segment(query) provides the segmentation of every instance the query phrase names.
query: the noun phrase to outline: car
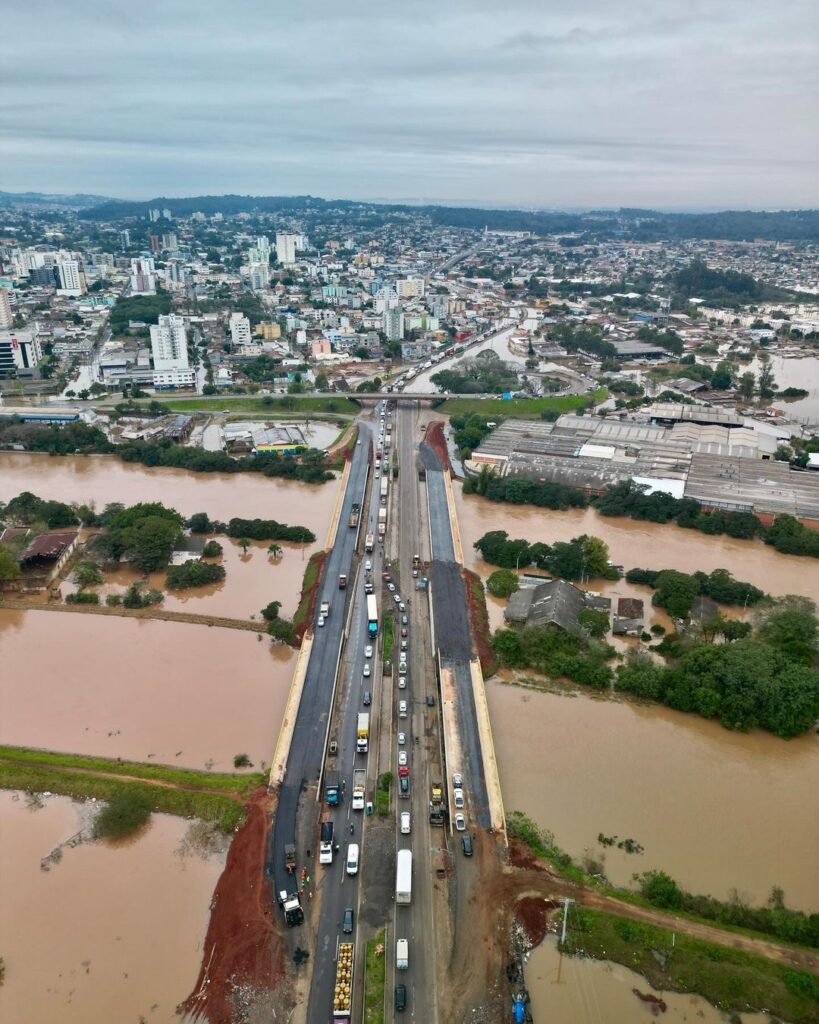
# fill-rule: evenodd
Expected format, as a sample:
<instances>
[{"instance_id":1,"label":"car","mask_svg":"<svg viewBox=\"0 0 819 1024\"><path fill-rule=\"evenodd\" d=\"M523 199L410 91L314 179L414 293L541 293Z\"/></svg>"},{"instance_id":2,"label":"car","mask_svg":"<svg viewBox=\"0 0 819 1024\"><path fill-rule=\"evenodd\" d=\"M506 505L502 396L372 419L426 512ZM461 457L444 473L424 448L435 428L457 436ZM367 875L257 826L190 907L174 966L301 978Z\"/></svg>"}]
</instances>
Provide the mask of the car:
<instances>
[{"instance_id":1,"label":"car","mask_svg":"<svg viewBox=\"0 0 819 1024\"><path fill-rule=\"evenodd\" d=\"M465 834L462 838L462 843L463 855L467 857L472 857L474 852L472 838L470 834Z\"/></svg>"},{"instance_id":2,"label":"car","mask_svg":"<svg viewBox=\"0 0 819 1024\"><path fill-rule=\"evenodd\" d=\"M419 570L415 568L412 572L413 578L418 578L419 576Z\"/></svg>"},{"instance_id":3,"label":"car","mask_svg":"<svg viewBox=\"0 0 819 1024\"><path fill-rule=\"evenodd\" d=\"M402 627L401 630L401 637L403 638L408 636L408 630L406 627Z\"/></svg>"},{"instance_id":4,"label":"car","mask_svg":"<svg viewBox=\"0 0 819 1024\"><path fill-rule=\"evenodd\" d=\"M396 1011L404 1011L407 1004L407 994L406 985L402 984L398 984L395 986L394 997L394 1005Z\"/></svg>"},{"instance_id":5,"label":"car","mask_svg":"<svg viewBox=\"0 0 819 1024\"><path fill-rule=\"evenodd\" d=\"M369 662L365 662L363 669L363 676L366 678L370 677L371 673L371 668Z\"/></svg>"},{"instance_id":6,"label":"car","mask_svg":"<svg viewBox=\"0 0 819 1024\"><path fill-rule=\"evenodd\" d=\"M402 615L401 620L402 625L408 625L409 620L406 614Z\"/></svg>"},{"instance_id":7,"label":"car","mask_svg":"<svg viewBox=\"0 0 819 1024\"><path fill-rule=\"evenodd\" d=\"M403 602L399 600L398 605L399 603L399 609L402 613L406 611L406 607L404 603Z\"/></svg>"},{"instance_id":8,"label":"car","mask_svg":"<svg viewBox=\"0 0 819 1024\"><path fill-rule=\"evenodd\" d=\"M373 655L373 649L372 645L366 645L364 650L365 658L370 659Z\"/></svg>"},{"instance_id":9,"label":"car","mask_svg":"<svg viewBox=\"0 0 819 1024\"><path fill-rule=\"evenodd\" d=\"M426 698L426 703L428 707L434 707L435 703L434 695L429 694Z\"/></svg>"},{"instance_id":10,"label":"car","mask_svg":"<svg viewBox=\"0 0 819 1024\"><path fill-rule=\"evenodd\" d=\"M394 593L396 588L394 584L392 582L388 582L387 585L387 589L392 593Z\"/></svg>"},{"instance_id":11,"label":"car","mask_svg":"<svg viewBox=\"0 0 819 1024\"><path fill-rule=\"evenodd\" d=\"M403 666L403 670L406 671L407 658L407 654L404 650L399 653L399 672L401 672Z\"/></svg>"},{"instance_id":12,"label":"car","mask_svg":"<svg viewBox=\"0 0 819 1024\"><path fill-rule=\"evenodd\" d=\"M403 732L398 732L397 741L399 746L404 746L406 742L406 734Z\"/></svg>"},{"instance_id":13,"label":"car","mask_svg":"<svg viewBox=\"0 0 819 1024\"><path fill-rule=\"evenodd\" d=\"M354 912L353 908L347 908L344 910L343 919L342 930L344 934L350 934L353 932Z\"/></svg>"},{"instance_id":14,"label":"car","mask_svg":"<svg viewBox=\"0 0 819 1024\"><path fill-rule=\"evenodd\" d=\"M456 830L459 831L465 831L465 821L464 816L461 812L456 813L454 821Z\"/></svg>"},{"instance_id":15,"label":"car","mask_svg":"<svg viewBox=\"0 0 819 1024\"><path fill-rule=\"evenodd\" d=\"M406 651L408 647L408 641L406 638L402 638L400 642L401 651Z\"/></svg>"},{"instance_id":16,"label":"car","mask_svg":"<svg viewBox=\"0 0 819 1024\"><path fill-rule=\"evenodd\" d=\"M410 812L405 811L400 813L400 830L401 834L407 835L411 833L411 819Z\"/></svg>"},{"instance_id":17,"label":"car","mask_svg":"<svg viewBox=\"0 0 819 1024\"><path fill-rule=\"evenodd\" d=\"M369 573L372 569L372 564L370 560L365 561L365 572Z\"/></svg>"},{"instance_id":18,"label":"car","mask_svg":"<svg viewBox=\"0 0 819 1024\"><path fill-rule=\"evenodd\" d=\"M398 680L398 689L405 689L407 685L407 679L406 675L400 674ZM406 664L402 667L406 668Z\"/></svg>"},{"instance_id":19,"label":"car","mask_svg":"<svg viewBox=\"0 0 819 1024\"><path fill-rule=\"evenodd\" d=\"M398 757L398 762L399 766L406 766L408 763L408 755L406 750L400 750Z\"/></svg>"},{"instance_id":20,"label":"car","mask_svg":"<svg viewBox=\"0 0 819 1024\"><path fill-rule=\"evenodd\" d=\"M452 781L453 787L458 789L462 788L463 784L463 778L461 773L455 772L452 777Z\"/></svg>"},{"instance_id":21,"label":"car","mask_svg":"<svg viewBox=\"0 0 819 1024\"><path fill-rule=\"evenodd\" d=\"M405 796L409 794L409 780L408 776L399 776L399 789L400 793L405 795Z\"/></svg>"},{"instance_id":22,"label":"car","mask_svg":"<svg viewBox=\"0 0 819 1024\"><path fill-rule=\"evenodd\" d=\"M318 626L322 628L325 624L325 616L323 615L319 615L318 620Z\"/></svg>"},{"instance_id":23,"label":"car","mask_svg":"<svg viewBox=\"0 0 819 1024\"><path fill-rule=\"evenodd\" d=\"M401 605L401 598L399 594L398 593L394 593L393 595L393 599L396 604L400 607Z\"/></svg>"},{"instance_id":24,"label":"car","mask_svg":"<svg viewBox=\"0 0 819 1024\"><path fill-rule=\"evenodd\" d=\"M456 809L464 809L464 797L463 790L459 788L455 789L453 793L454 804Z\"/></svg>"},{"instance_id":25,"label":"car","mask_svg":"<svg viewBox=\"0 0 819 1024\"><path fill-rule=\"evenodd\" d=\"M380 471L380 469L376 469L374 474L375 478L379 478L381 474Z\"/></svg>"},{"instance_id":26,"label":"car","mask_svg":"<svg viewBox=\"0 0 819 1024\"><path fill-rule=\"evenodd\" d=\"M364 691L363 696L363 706L370 706L372 702L372 696L370 691Z\"/></svg>"}]
</instances>

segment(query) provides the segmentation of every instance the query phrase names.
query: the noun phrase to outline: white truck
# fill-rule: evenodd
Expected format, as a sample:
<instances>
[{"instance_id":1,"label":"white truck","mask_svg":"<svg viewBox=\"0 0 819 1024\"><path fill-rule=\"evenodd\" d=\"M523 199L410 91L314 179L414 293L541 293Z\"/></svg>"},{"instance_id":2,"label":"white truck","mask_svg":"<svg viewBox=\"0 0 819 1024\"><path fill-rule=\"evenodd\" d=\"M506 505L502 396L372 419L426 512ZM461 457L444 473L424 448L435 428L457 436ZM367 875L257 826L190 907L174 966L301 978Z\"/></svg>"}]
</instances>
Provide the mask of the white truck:
<instances>
[{"instance_id":1,"label":"white truck","mask_svg":"<svg viewBox=\"0 0 819 1024\"><path fill-rule=\"evenodd\" d=\"M405 938L399 938L396 943L396 968L399 970L404 970L408 969L408 940Z\"/></svg>"},{"instance_id":2,"label":"white truck","mask_svg":"<svg viewBox=\"0 0 819 1024\"><path fill-rule=\"evenodd\" d=\"M333 843L334 825L333 821L329 820L321 822L319 853L319 860L320 864L332 864L333 856Z\"/></svg>"},{"instance_id":3,"label":"white truck","mask_svg":"<svg viewBox=\"0 0 819 1024\"><path fill-rule=\"evenodd\" d=\"M329 616L330 612L330 602L325 600L321 602L320 607L320 615L325 617L325 620Z\"/></svg>"},{"instance_id":4,"label":"white truck","mask_svg":"<svg viewBox=\"0 0 819 1024\"><path fill-rule=\"evenodd\" d=\"M358 713L357 732L357 752L366 754L368 750L369 729L370 715L366 712Z\"/></svg>"},{"instance_id":5,"label":"white truck","mask_svg":"<svg viewBox=\"0 0 819 1024\"><path fill-rule=\"evenodd\" d=\"M397 905L407 905L411 904L412 886L412 850L404 849L398 851L397 857L396 880L396 890L395 899Z\"/></svg>"},{"instance_id":6,"label":"white truck","mask_svg":"<svg viewBox=\"0 0 819 1024\"><path fill-rule=\"evenodd\" d=\"M354 769L353 776L352 799L352 810L364 810L365 806L365 793L366 773L366 769Z\"/></svg>"}]
</instances>

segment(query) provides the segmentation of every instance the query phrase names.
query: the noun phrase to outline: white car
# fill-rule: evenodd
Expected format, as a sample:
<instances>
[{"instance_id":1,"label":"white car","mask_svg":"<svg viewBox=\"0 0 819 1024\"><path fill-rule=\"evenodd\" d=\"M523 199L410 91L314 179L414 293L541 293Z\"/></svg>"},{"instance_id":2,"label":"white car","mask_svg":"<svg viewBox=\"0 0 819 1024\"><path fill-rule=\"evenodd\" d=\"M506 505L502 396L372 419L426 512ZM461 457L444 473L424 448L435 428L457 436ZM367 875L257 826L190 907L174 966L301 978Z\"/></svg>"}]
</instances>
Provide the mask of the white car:
<instances>
[{"instance_id":1,"label":"white car","mask_svg":"<svg viewBox=\"0 0 819 1024\"><path fill-rule=\"evenodd\" d=\"M406 638L402 638L400 643L401 649L402 651L406 651L408 647L408 641Z\"/></svg>"},{"instance_id":2,"label":"white car","mask_svg":"<svg viewBox=\"0 0 819 1024\"><path fill-rule=\"evenodd\" d=\"M394 593L393 595L393 599L395 603L399 605L400 608L401 606L401 599L399 594L398 593Z\"/></svg>"},{"instance_id":3,"label":"white car","mask_svg":"<svg viewBox=\"0 0 819 1024\"><path fill-rule=\"evenodd\" d=\"M319 615L318 620L318 626L322 628L325 624L325 616L323 615Z\"/></svg>"},{"instance_id":4,"label":"white car","mask_svg":"<svg viewBox=\"0 0 819 1024\"><path fill-rule=\"evenodd\" d=\"M462 774L458 772L454 772L452 778L453 787L458 789L462 788L463 782Z\"/></svg>"},{"instance_id":5,"label":"white car","mask_svg":"<svg viewBox=\"0 0 819 1024\"><path fill-rule=\"evenodd\" d=\"M454 804L456 809L464 809L464 797L463 790L459 788L456 789L455 788L453 794L454 800Z\"/></svg>"},{"instance_id":6,"label":"white car","mask_svg":"<svg viewBox=\"0 0 819 1024\"><path fill-rule=\"evenodd\" d=\"M398 685L399 689L404 689L407 685L407 679L406 675L399 675Z\"/></svg>"},{"instance_id":7,"label":"white car","mask_svg":"<svg viewBox=\"0 0 819 1024\"><path fill-rule=\"evenodd\" d=\"M366 678L370 677L371 673L370 663L366 662L363 668L363 676Z\"/></svg>"},{"instance_id":8,"label":"white car","mask_svg":"<svg viewBox=\"0 0 819 1024\"><path fill-rule=\"evenodd\" d=\"M455 814L455 827L457 831L465 831L465 821L464 816L461 812Z\"/></svg>"},{"instance_id":9,"label":"white car","mask_svg":"<svg viewBox=\"0 0 819 1024\"><path fill-rule=\"evenodd\" d=\"M397 742L399 746L404 746L406 742L406 734L403 732L398 732Z\"/></svg>"},{"instance_id":10,"label":"white car","mask_svg":"<svg viewBox=\"0 0 819 1024\"><path fill-rule=\"evenodd\" d=\"M365 561L365 572L369 573L372 569L372 564L370 560Z\"/></svg>"},{"instance_id":11,"label":"white car","mask_svg":"<svg viewBox=\"0 0 819 1024\"><path fill-rule=\"evenodd\" d=\"M400 830L401 834L407 835L411 833L411 821L410 812L405 811L400 814Z\"/></svg>"},{"instance_id":12,"label":"white car","mask_svg":"<svg viewBox=\"0 0 819 1024\"><path fill-rule=\"evenodd\" d=\"M406 611L406 607L404 603L399 600L399 609L402 613Z\"/></svg>"},{"instance_id":13,"label":"white car","mask_svg":"<svg viewBox=\"0 0 819 1024\"><path fill-rule=\"evenodd\" d=\"M375 478L379 478L380 476L380 470L378 469L376 469L374 474Z\"/></svg>"},{"instance_id":14,"label":"white car","mask_svg":"<svg viewBox=\"0 0 819 1024\"><path fill-rule=\"evenodd\" d=\"M408 763L408 756L407 751L403 749L399 751L398 758L398 762L399 766L406 766Z\"/></svg>"},{"instance_id":15,"label":"white car","mask_svg":"<svg viewBox=\"0 0 819 1024\"><path fill-rule=\"evenodd\" d=\"M387 586L388 590L392 593L394 593L396 588L395 589L395 585L391 582L387 584Z\"/></svg>"},{"instance_id":16,"label":"white car","mask_svg":"<svg viewBox=\"0 0 819 1024\"><path fill-rule=\"evenodd\" d=\"M365 658L370 659L373 655L373 648L371 645L367 645L364 650Z\"/></svg>"}]
</instances>

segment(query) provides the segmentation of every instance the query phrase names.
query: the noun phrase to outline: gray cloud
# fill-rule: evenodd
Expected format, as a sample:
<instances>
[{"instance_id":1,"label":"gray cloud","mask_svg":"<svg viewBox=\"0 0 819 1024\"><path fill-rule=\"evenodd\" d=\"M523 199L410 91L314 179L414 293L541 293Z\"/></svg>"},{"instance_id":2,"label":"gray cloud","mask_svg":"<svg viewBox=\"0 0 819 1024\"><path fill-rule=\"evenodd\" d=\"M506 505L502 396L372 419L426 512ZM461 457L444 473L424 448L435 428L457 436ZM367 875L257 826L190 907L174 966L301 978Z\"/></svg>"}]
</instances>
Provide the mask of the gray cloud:
<instances>
[{"instance_id":1,"label":"gray cloud","mask_svg":"<svg viewBox=\"0 0 819 1024\"><path fill-rule=\"evenodd\" d=\"M133 197L222 191L420 198L551 206L654 205L666 208L819 205L816 125L819 113L819 15L813 0L630 0L576 0L570 5L552 0L461 0L377 6L358 0L344 5L314 0L290 6L259 0L116 4L85 0L69 6L48 0L36 6L8 5L0 45L0 187L9 189L78 190Z\"/></svg>"}]
</instances>

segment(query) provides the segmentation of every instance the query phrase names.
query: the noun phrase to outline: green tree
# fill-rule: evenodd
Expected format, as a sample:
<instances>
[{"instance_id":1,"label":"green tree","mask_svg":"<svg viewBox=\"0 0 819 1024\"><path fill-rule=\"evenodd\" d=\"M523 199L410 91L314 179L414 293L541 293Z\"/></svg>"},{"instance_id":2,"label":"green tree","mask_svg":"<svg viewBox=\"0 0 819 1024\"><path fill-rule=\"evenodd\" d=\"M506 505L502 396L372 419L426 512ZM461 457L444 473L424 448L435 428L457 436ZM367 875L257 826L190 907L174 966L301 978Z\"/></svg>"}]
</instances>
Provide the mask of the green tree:
<instances>
[{"instance_id":1,"label":"green tree","mask_svg":"<svg viewBox=\"0 0 819 1024\"><path fill-rule=\"evenodd\" d=\"M295 640L295 627L291 621L281 618L276 618L268 623L267 630L274 642L286 644L293 644Z\"/></svg>"},{"instance_id":2,"label":"green tree","mask_svg":"<svg viewBox=\"0 0 819 1024\"><path fill-rule=\"evenodd\" d=\"M578 614L578 622L582 630L595 638L601 638L606 635L609 629L609 617L608 613L602 610L591 608L585 608Z\"/></svg>"},{"instance_id":3,"label":"green tree","mask_svg":"<svg viewBox=\"0 0 819 1024\"><path fill-rule=\"evenodd\" d=\"M505 667L519 667L523 662L523 653L520 633L512 629L498 629L492 637L492 646L498 656Z\"/></svg>"},{"instance_id":4,"label":"green tree","mask_svg":"<svg viewBox=\"0 0 819 1024\"><path fill-rule=\"evenodd\" d=\"M674 879L663 871L652 871L641 874L639 881L641 894L655 906L665 909L679 909L682 905L683 895Z\"/></svg>"},{"instance_id":5,"label":"green tree","mask_svg":"<svg viewBox=\"0 0 819 1024\"><path fill-rule=\"evenodd\" d=\"M582 549L585 574L590 577L605 577L609 569L609 550L607 545L602 539L592 536L585 536L582 540Z\"/></svg>"},{"instance_id":6,"label":"green tree","mask_svg":"<svg viewBox=\"0 0 819 1024\"><path fill-rule=\"evenodd\" d=\"M151 806L148 798L145 794L128 789L124 789L115 792L94 821L94 838L120 839L132 834L147 822L151 814Z\"/></svg>"},{"instance_id":7,"label":"green tree","mask_svg":"<svg viewBox=\"0 0 819 1024\"><path fill-rule=\"evenodd\" d=\"M103 575L99 568L95 563L88 561L83 561L78 564L74 571L73 577L80 590L90 586L96 586L103 583Z\"/></svg>"},{"instance_id":8,"label":"green tree","mask_svg":"<svg viewBox=\"0 0 819 1024\"><path fill-rule=\"evenodd\" d=\"M4 544L0 543L0 581L7 582L12 581L18 578L21 572L19 564L9 548Z\"/></svg>"},{"instance_id":9,"label":"green tree","mask_svg":"<svg viewBox=\"0 0 819 1024\"><path fill-rule=\"evenodd\" d=\"M754 374L750 370L741 375L738 385L738 391L741 398L746 402L751 402L753 398L756 384Z\"/></svg>"},{"instance_id":10,"label":"green tree","mask_svg":"<svg viewBox=\"0 0 819 1024\"><path fill-rule=\"evenodd\" d=\"M221 544L214 539L210 539L205 543L203 550L203 557L216 557L223 554L223 548Z\"/></svg>"},{"instance_id":11,"label":"green tree","mask_svg":"<svg viewBox=\"0 0 819 1024\"><path fill-rule=\"evenodd\" d=\"M246 554L248 548L251 544L251 540L246 537L242 536L237 541L238 545L242 548L244 554Z\"/></svg>"},{"instance_id":12,"label":"green tree","mask_svg":"<svg viewBox=\"0 0 819 1024\"><path fill-rule=\"evenodd\" d=\"M773 369L770 362L763 362L757 378L757 389L761 398L768 398L772 397L776 389L776 385L773 373Z\"/></svg>"},{"instance_id":13,"label":"green tree","mask_svg":"<svg viewBox=\"0 0 819 1024\"><path fill-rule=\"evenodd\" d=\"M685 619L690 615L694 599L699 593L699 583L695 577L675 570L663 570L658 575L655 584L657 588L653 598L653 604L666 608L671 617Z\"/></svg>"},{"instance_id":14,"label":"green tree","mask_svg":"<svg viewBox=\"0 0 819 1024\"><path fill-rule=\"evenodd\" d=\"M270 544L267 550L269 555L275 559L281 558L283 554L283 550L281 546L275 542Z\"/></svg>"},{"instance_id":15,"label":"green tree","mask_svg":"<svg viewBox=\"0 0 819 1024\"><path fill-rule=\"evenodd\" d=\"M261 615L266 621L271 622L278 619L281 606L281 602L276 600L269 602L267 606L261 610Z\"/></svg>"},{"instance_id":16,"label":"green tree","mask_svg":"<svg viewBox=\"0 0 819 1024\"><path fill-rule=\"evenodd\" d=\"M517 574L513 571L509 569L499 569L491 574L486 583L486 587L490 594L497 597L506 598L519 589L519 580Z\"/></svg>"},{"instance_id":17,"label":"green tree","mask_svg":"<svg viewBox=\"0 0 819 1024\"><path fill-rule=\"evenodd\" d=\"M166 518L155 516L150 516L140 520L128 530L127 557L131 564L145 573L156 571L165 567L169 561L172 550L181 533L179 526Z\"/></svg>"},{"instance_id":18,"label":"green tree","mask_svg":"<svg viewBox=\"0 0 819 1024\"><path fill-rule=\"evenodd\" d=\"M803 598L786 598L767 617L758 630L760 638L780 651L789 659L810 665L817 656L817 620L813 603Z\"/></svg>"}]
</instances>

